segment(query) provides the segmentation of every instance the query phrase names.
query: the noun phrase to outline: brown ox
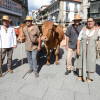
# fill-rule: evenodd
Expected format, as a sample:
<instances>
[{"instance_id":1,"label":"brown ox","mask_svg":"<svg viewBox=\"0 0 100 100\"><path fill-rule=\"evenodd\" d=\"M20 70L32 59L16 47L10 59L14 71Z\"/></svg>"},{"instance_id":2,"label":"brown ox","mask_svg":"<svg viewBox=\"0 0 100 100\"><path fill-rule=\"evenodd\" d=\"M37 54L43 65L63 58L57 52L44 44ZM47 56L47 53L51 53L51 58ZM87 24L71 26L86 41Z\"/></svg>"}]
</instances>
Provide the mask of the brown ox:
<instances>
[{"instance_id":1,"label":"brown ox","mask_svg":"<svg viewBox=\"0 0 100 100\"><path fill-rule=\"evenodd\" d=\"M19 42L21 38L22 40L23 38L22 42L24 42L23 35L23 28L27 25L25 24L21 24L19 28L19 35L17 39Z\"/></svg>"},{"instance_id":2,"label":"brown ox","mask_svg":"<svg viewBox=\"0 0 100 100\"><path fill-rule=\"evenodd\" d=\"M64 34L62 25L55 26L53 23L54 22L48 21L44 22L44 23L42 27L42 35L41 40L44 41L45 47L46 48L48 57L47 58L47 65L51 64L50 63L50 50L54 50L52 49L56 48L56 53L55 51L56 59L56 64L59 64L59 60L58 55L59 54L60 42L62 41Z\"/></svg>"},{"instance_id":3,"label":"brown ox","mask_svg":"<svg viewBox=\"0 0 100 100\"><path fill-rule=\"evenodd\" d=\"M24 37L23 32L23 30L26 25L25 23L23 24L21 24L19 28L19 35L17 39L19 41L21 41L21 38L23 43L25 40L23 37ZM41 30L41 25L39 25L38 26Z\"/></svg>"}]
</instances>

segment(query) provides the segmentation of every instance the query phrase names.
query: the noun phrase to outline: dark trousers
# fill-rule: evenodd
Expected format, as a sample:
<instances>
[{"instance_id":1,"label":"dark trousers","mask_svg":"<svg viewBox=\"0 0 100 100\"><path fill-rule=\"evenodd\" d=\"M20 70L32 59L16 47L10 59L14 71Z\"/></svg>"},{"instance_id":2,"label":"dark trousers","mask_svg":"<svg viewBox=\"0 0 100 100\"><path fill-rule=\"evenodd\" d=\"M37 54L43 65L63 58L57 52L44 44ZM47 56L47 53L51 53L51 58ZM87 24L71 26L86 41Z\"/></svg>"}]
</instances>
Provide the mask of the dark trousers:
<instances>
[{"instance_id":1,"label":"dark trousers","mask_svg":"<svg viewBox=\"0 0 100 100\"><path fill-rule=\"evenodd\" d=\"M0 62L2 65L5 58L5 57L7 53L7 67L10 68L11 68L12 59L13 49L14 48L3 48L1 49L0 47Z\"/></svg>"}]
</instances>

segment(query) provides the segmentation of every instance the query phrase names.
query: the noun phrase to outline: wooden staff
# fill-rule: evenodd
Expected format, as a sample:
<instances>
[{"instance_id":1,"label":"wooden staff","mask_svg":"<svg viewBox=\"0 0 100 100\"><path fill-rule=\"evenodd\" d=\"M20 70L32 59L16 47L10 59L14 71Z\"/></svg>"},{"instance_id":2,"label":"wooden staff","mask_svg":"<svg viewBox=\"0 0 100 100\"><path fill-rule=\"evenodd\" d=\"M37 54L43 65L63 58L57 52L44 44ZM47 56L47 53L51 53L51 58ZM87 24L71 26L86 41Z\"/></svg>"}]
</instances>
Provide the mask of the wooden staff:
<instances>
[{"instance_id":1,"label":"wooden staff","mask_svg":"<svg viewBox=\"0 0 100 100\"><path fill-rule=\"evenodd\" d=\"M21 39L21 78L23 79L23 46L22 46L22 39ZM23 29L21 28L21 30L22 32L21 33L23 33ZM23 37L22 38L23 38Z\"/></svg>"},{"instance_id":2,"label":"wooden staff","mask_svg":"<svg viewBox=\"0 0 100 100\"><path fill-rule=\"evenodd\" d=\"M21 43L21 77L23 80L23 51L22 40Z\"/></svg>"},{"instance_id":3,"label":"wooden staff","mask_svg":"<svg viewBox=\"0 0 100 100\"><path fill-rule=\"evenodd\" d=\"M1 43L0 56L0 77L2 77L2 45L1 34L0 37ZM1 25L0 28L1 30Z\"/></svg>"}]
</instances>

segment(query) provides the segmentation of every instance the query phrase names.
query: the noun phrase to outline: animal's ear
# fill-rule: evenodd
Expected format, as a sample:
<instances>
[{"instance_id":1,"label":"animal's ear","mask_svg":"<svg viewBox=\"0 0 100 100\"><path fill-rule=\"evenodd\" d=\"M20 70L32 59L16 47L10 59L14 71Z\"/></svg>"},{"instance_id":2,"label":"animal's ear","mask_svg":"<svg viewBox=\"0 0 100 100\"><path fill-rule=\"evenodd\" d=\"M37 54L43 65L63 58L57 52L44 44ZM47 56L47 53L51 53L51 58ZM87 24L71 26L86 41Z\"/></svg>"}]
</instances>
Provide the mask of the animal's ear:
<instances>
[{"instance_id":1,"label":"animal's ear","mask_svg":"<svg viewBox=\"0 0 100 100\"><path fill-rule=\"evenodd\" d=\"M58 33L56 32L57 28L57 25L53 25L53 31L54 29L53 33L53 37L58 37Z\"/></svg>"},{"instance_id":2,"label":"animal's ear","mask_svg":"<svg viewBox=\"0 0 100 100\"><path fill-rule=\"evenodd\" d=\"M53 25L53 30L52 28L53 33L53 37L55 37L56 28L57 27Z\"/></svg>"}]
</instances>

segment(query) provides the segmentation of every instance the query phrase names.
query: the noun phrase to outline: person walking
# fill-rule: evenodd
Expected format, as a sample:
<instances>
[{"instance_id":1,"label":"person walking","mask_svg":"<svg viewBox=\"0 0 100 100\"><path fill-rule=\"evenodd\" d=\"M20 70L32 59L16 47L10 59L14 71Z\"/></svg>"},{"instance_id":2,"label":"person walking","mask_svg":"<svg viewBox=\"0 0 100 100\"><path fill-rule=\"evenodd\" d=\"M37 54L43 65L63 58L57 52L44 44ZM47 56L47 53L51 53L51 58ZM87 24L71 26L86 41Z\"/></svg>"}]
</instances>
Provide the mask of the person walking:
<instances>
[{"instance_id":1,"label":"person walking","mask_svg":"<svg viewBox=\"0 0 100 100\"><path fill-rule=\"evenodd\" d=\"M21 40L25 38L25 47L28 61L30 69L29 68L28 73L32 73L34 70L35 76L35 77L39 77L39 74L37 64L37 52L40 51L41 47L40 49L41 45L40 32L38 28L38 26L32 24L32 20L33 21L31 16L27 16L26 19L26 25L23 30L23 38Z\"/></svg>"},{"instance_id":2,"label":"person walking","mask_svg":"<svg viewBox=\"0 0 100 100\"><path fill-rule=\"evenodd\" d=\"M75 23L71 25L70 25L67 30L65 34L67 36L66 41L67 56L67 65L65 75L67 75L72 72L70 71L73 70L74 74L76 72L75 63L74 61L74 68L72 68L72 55L74 52L75 58L75 62L76 60L76 55L77 43L77 39L80 32L84 25L80 23L82 20L80 16L81 15L75 15L74 18L73 22Z\"/></svg>"},{"instance_id":3,"label":"person walking","mask_svg":"<svg viewBox=\"0 0 100 100\"><path fill-rule=\"evenodd\" d=\"M3 23L4 24L0 26L0 63L3 64L4 59L7 53L7 65L8 71L11 75L13 72L11 69L12 58L13 52L13 48L16 48L17 46L16 36L14 28L12 26L11 27L9 23L10 19L9 21L9 16L4 15L2 19Z\"/></svg>"},{"instance_id":4,"label":"person walking","mask_svg":"<svg viewBox=\"0 0 100 100\"><path fill-rule=\"evenodd\" d=\"M100 38L100 30L99 28L95 26L95 22L93 17L89 17L91 18L88 18L87 22L87 26L86 29L82 30L81 31L78 38L77 47L77 53L79 56L78 60L78 64L77 68L79 69L79 75L78 79L81 80L89 82L93 81L93 77L96 70L96 42L98 38L99 36Z\"/></svg>"}]
</instances>

